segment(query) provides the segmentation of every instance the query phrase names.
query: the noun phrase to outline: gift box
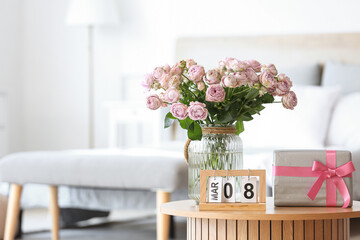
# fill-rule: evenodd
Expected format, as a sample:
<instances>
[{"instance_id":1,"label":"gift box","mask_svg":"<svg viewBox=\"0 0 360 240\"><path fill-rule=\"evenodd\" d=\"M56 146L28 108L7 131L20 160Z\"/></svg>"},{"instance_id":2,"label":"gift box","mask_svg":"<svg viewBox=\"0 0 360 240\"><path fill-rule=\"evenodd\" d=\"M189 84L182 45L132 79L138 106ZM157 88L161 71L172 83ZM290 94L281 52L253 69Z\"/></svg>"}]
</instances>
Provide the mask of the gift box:
<instances>
[{"instance_id":1,"label":"gift box","mask_svg":"<svg viewBox=\"0 0 360 240\"><path fill-rule=\"evenodd\" d=\"M347 207L352 206L353 193L352 192L353 187L352 174L355 170L354 166L351 160L351 152L347 151L305 150L284 150L274 152L273 177L273 194L275 206L330 206Z\"/></svg>"}]
</instances>

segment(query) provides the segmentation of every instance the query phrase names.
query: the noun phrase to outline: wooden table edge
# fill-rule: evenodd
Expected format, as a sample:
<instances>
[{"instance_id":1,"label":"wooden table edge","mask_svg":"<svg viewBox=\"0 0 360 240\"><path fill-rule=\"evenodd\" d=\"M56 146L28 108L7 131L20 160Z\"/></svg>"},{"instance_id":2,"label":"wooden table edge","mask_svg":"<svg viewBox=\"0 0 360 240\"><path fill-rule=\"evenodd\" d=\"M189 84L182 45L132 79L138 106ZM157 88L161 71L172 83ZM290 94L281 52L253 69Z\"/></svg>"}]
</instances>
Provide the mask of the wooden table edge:
<instances>
[{"instance_id":1,"label":"wooden table edge","mask_svg":"<svg viewBox=\"0 0 360 240\"><path fill-rule=\"evenodd\" d=\"M346 211L351 209L353 208L344 209L344 213L338 208L326 208L329 209L340 210L340 212L333 212L307 213L303 214L299 213L267 213L264 211L199 211L195 206L195 202L191 200L182 200L182 201L171 202L161 205L160 210L163 214L183 217L194 218L220 219L235 220L320 220L333 219L356 218L360 218L360 202L358 202L355 207L357 211ZM192 209L169 209L169 205L185 203L189 204L189 201L193 202L194 206L191 206ZM295 210L301 210L301 207L294 207ZM304 209L312 208L314 207L304 207ZM278 207L281 212L280 208L286 208L284 207Z\"/></svg>"}]
</instances>

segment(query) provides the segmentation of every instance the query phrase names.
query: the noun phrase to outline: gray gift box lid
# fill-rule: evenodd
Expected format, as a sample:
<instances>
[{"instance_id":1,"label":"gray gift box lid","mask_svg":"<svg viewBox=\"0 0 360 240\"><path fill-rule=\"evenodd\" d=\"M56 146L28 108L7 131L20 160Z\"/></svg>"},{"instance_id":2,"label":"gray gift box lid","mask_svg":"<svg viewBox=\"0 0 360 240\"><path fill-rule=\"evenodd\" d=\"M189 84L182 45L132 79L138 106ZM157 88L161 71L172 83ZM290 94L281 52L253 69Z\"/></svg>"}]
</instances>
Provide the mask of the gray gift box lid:
<instances>
[{"instance_id":1,"label":"gray gift box lid","mask_svg":"<svg viewBox=\"0 0 360 240\"><path fill-rule=\"evenodd\" d=\"M314 200L311 200L307 195L308 192L317 179L317 177L300 177L278 176L273 176L273 194L275 206L326 206L326 182L325 180L319 192ZM314 161L318 161L326 165L326 150L276 150L274 153L274 166L283 166L306 167L312 167ZM351 151L336 151L336 167L338 167L350 161L351 161ZM351 197L350 206L352 206L353 194L352 190L353 188L353 182L351 177L343 177ZM341 207L345 201L337 189L337 206Z\"/></svg>"}]
</instances>

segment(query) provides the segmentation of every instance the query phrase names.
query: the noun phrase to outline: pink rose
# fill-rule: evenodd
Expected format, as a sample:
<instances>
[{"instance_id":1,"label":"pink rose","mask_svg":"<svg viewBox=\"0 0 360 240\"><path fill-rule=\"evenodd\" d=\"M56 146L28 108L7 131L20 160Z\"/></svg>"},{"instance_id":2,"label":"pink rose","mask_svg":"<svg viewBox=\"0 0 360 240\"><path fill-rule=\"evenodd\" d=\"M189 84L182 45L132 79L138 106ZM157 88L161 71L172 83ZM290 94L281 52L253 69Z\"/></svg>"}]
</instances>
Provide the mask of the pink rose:
<instances>
[{"instance_id":1,"label":"pink rose","mask_svg":"<svg viewBox=\"0 0 360 240\"><path fill-rule=\"evenodd\" d=\"M205 89L205 83L203 82L198 82L197 84L197 88L201 91Z\"/></svg>"},{"instance_id":2,"label":"pink rose","mask_svg":"<svg viewBox=\"0 0 360 240\"><path fill-rule=\"evenodd\" d=\"M246 63L245 63L242 61L240 61L236 59L233 59L228 61L226 67L227 65L227 68L231 70L236 72L238 71L242 71L246 70Z\"/></svg>"},{"instance_id":3,"label":"pink rose","mask_svg":"<svg viewBox=\"0 0 360 240\"><path fill-rule=\"evenodd\" d=\"M258 76L253 68L248 68L246 71L247 81L248 79L248 84L250 87L255 86L253 85L259 81L259 80Z\"/></svg>"},{"instance_id":4,"label":"pink rose","mask_svg":"<svg viewBox=\"0 0 360 240\"><path fill-rule=\"evenodd\" d=\"M271 70L265 70L263 71L260 76L260 81L263 86L267 88L269 92L273 92L275 90L277 83L276 79L274 77L270 71Z\"/></svg>"},{"instance_id":5,"label":"pink rose","mask_svg":"<svg viewBox=\"0 0 360 240\"><path fill-rule=\"evenodd\" d=\"M169 103L174 103L179 101L180 97L181 96L180 91L175 88L169 88L165 93L165 101Z\"/></svg>"},{"instance_id":6,"label":"pink rose","mask_svg":"<svg viewBox=\"0 0 360 240\"><path fill-rule=\"evenodd\" d=\"M218 68L215 70L217 70L220 76L220 78L226 74L226 69L222 68Z\"/></svg>"},{"instance_id":7,"label":"pink rose","mask_svg":"<svg viewBox=\"0 0 360 240\"><path fill-rule=\"evenodd\" d=\"M182 74L182 70L179 66L179 63L176 63L170 70L170 75L180 75Z\"/></svg>"},{"instance_id":8,"label":"pink rose","mask_svg":"<svg viewBox=\"0 0 360 240\"><path fill-rule=\"evenodd\" d=\"M221 77L220 74L217 69L214 69L210 70L206 73L205 80L209 85L216 84L220 83L221 79L219 78Z\"/></svg>"},{"instance_id":9,"label":"pink rose","mask_svg":"<svg viewBox=\"0 0 360 240\"><path fill-rule=\"evenodd\" d=\"M245 72L238 72L234 73L234 76L237 82L236 88L237 87L239 87L247 84L247 76Z\"/></svg>"},{"instance_id":10,"label":"pink rose","mask_svg":"<svg viewBox=\"0 0 360 240\"><path fill-rule=\"evenodd\" d=\"M278 81L277 86L275 92L277 95L282 96L288 93L289 92L291 87L292 87L292 83L289 77L284 74L280 74L278 77Z\"/></svg>"},{"instance_id":11,"label":"pink rose","mask_svg":"<svg viewBox=\"0 0 360 240\"><path fill-rule=\"evenodd\" d=\"M162 88L167 89L168 89L169 85L170 77L168 74L163 74L160 79L159 81Z\"/></svg>"},{"instance_id":12,"label":"pink rose","mask_svg":"<svg viewBox=\"0 0 360 240\"><path fill-rule=\"evenodd\" d=\"M203 66L198 65L194 65L190 67L188 71L189 77L189 79L196 83L202 81L202 79L205 74L205 72Z\"/></svg>"},{"instance_id":13,"label":"pink rose","mask_svg":"<svg viewBox=\"0 0 360 240\"><path fill-rule=\"evenodd\" d=\"M171 106L170 111L174 117L179 119L182 120L186 119L188 115L187 109L188 111L188 106L184 104L180 103L176 103Z\"/></svg>"},{"instance_id":14,"label":"pink rose","mask_svg":"<svg viewBox=\"0 0 360 240\"><path fill-rule=\"evenodd\" d=\"M190 102L190 106L188 109L189 118L195 121L196 120L204 120L207 118L208 114L208 110L205 107L207 106L203 103L197 102Z\"/></svg>"},{"instance_id":15,"label":"pink rose","mask_svg":"<svg viewBox=\"0 0 360 240\"><path fill-rule=\"evenodd\" d=\"M163 92L159 93L158 95L160 99L160 100L164 102L165 100L165 93Z\"/></svg>"},{"instance_id":16,"label":"pink rose","mask_svg":"<svg viewBox=\"0 0 360 240\"><path fill-rule=\"evenodd\" d=\"M206 93L206 101L215 102L222 102L225 98L226 93L223 87L219 84L214 84L216 85L210 85L207 90Z\"/></svg>"},{"instance_id":17,"label":"pink rose","mask_svg":"<svg viewBox=\"0 0 360 240\"><path fill-rule=\"evenodd\" d=\"M171 77L169 81L169 86L171 87L178 88L181 83L181 77L179 75L175 75Z\"/></svg>"},{"instance_id":18,"label":"pink rose","mask_svg":"<svg viewBox=\"0 0 360 240\"><path fill-rule=\"evenodd\" d=\"M162 102L160 98L156 95L151 95L146 98L146 105L149 109L154 110L158 109L161 105L162 107Z\"/></svg>"},{"instance_id":19,"label":"pink rose","mask_svg":"<svg viewBox=\"0 0 360 240\"><path fill-rule=\"evenodd\" d=\"M260 72L261 70L261 64L256 60L246 60L245 62L256 72Z\"/></svg>"},{"instance_id":20,"label":"pink rose","mask_svg":"<svg viewBox=\"0 0 360 240\"><path fill-rule=\"evenodd\" d=\"M221 81L222 81L223 86L226 87L233 88L237 87L238 82L237 81L237 80L234 75L230 75L228 76L224 76Z\"/></svg>"},{"instance_id":21,"label":"pink rose","mask_svg":"<svg viewBox=\"0 0 360 240\"><path fill-rule=\"evenodd\" d=\"M191 66L196 65L198 64L192 59L188 59L187 61L186 59L186 68L188 68L188 70Z\"/></svg>"},{"instance_id":22,"label":"pink rose","mask_svg":"<svg viewBox=\"0 0 360 240\"><path fill-rule=\"evenodd\" d=\"M264 95L265 92L267 92L267 89L266 88L262 86L259 91L259 95L260 97Z\"/></svg>"},{"instance_id":23,"label":"pink rose","mask_svg":"<svg viewBox=\"0 0 360 240\"><path fill-rule=\"evenodd\" d=\"M220 60L219 63L219 69L225 69L226 67L226 60Z\"/></svg>"},{"instance_id":24,"label":"pink rose","mask_svg":"<svg viewBox=\"0 0 360 240\"><path fill-rule=\"evenodd\" d=\"M278 72L274 64L266 64L268 65L263 65L263 67L265 70L269 70L273 76L277 75Z\"/></svg>"},{"instance_id":25,"label":"pink rose","mask_svg":"<svg viewBox=\"0 0 360 240\"><path fill-rule=\"evenodd\" d=\"M166 65L162 66L162 70L163 69L165 73L169 73L171 68L170 67L167 63Z\"/></svg>"},{"instance_id":26,"label":"pink rose","mask_svg":"<svg viewBox=\"0 0 360 240\"><path fill-rule=\"evenodd\" d=\"M151 89L152 85L154 82L154 78L152 74L146 74L144 80L141 85L146 89L149 91Z\"/></svg>"},{"instance_id":27,"label":"pink rose","mask_svg":"<svg viewBox=\"0 0 360 240\"><path fill-rule=\"evenodd\" d=\"M289 93L288 93L282 97L282 103L285 108L293 110L294 108L297 104L297 99L296 95L293 91L289 91Z\"/></svg>"},{"instance_id":28,"label":"pink rose","mask_svg":"<svg viewBox=\"0 0 360 240\"><path fill-rule=\"evenodd\" d=\"M225 59L220 61L219 63L219 67L222 68L226 68L228 71L230 68L230 62L232 62L232 61L237 59L230 57L226 57Z\"/></svg>"},{"instance_id":29,"label":"pink rose","mask_svg":"<svg viewBox=\"0 0 360 240\"><path fill-rule=\"evenodd\" d=\"M153 71L153 75L155 79L157 79L161 78L162 74L163 76L164 70L161 68L163 67L156 67Z\"/></svg>"}]
</instances>

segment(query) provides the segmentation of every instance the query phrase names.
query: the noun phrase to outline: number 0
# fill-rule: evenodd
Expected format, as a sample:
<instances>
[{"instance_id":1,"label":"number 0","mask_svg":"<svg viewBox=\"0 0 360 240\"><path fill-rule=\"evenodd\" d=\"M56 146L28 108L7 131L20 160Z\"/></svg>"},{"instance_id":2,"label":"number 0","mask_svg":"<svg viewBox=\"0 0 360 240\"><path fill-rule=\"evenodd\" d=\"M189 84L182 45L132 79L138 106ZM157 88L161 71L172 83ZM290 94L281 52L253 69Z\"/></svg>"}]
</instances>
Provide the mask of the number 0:
<instances>
[{"instance_id":1,"label":"number 0","mask_svg":"<svg viewBox=\"0 0 360 240\"><path fill-rule=\"evenodd\" d=\"M228 183L225 183L224 186L224 194L225 198L231 198L233 194L233 188L232 184ZM229 194L228 192L229 189Z\"/></svg>"}]
</instances>

